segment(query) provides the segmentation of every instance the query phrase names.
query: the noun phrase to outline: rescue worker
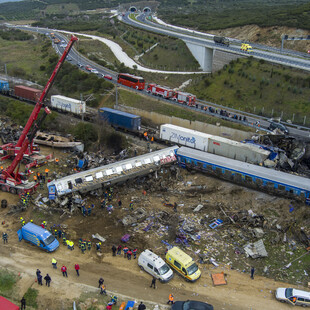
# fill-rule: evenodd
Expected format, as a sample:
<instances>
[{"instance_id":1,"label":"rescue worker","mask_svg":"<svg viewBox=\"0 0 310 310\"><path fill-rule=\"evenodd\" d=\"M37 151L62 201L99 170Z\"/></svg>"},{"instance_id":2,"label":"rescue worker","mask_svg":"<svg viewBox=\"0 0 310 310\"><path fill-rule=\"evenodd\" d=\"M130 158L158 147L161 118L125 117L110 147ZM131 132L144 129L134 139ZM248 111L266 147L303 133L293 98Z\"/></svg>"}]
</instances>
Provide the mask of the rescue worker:
<instances>
[{"instance_id":1,"label":"rescue worker","mask_svg":"<svg viewBox=\"0 0 310 310\"><path fill-rule=\"evenodd\" d=\"M45 227L43 223L41 223L40 225L44 230Z\"/></svg>"},{"instance_id":2,"label":"rescue worker","mask_svg":"<svg viewBox=\"0 0 310 310\"><path fill-rule=\"evenodd\" d=\"M51 278L48 273L44 278L44 279L46 282L46 286L50 287Z\"/></svg>"},{"instance_id":3,"label":"rescue worker","mask_svg":"<svg viewBox=\"0 0 310 310\"><path fill-rule=\"evenodd\" d=\"M45 228L47 227L47 222L45 221L41 222L44 224Z\"/></svg>"},{"instance_id":4,"label":"rescue worker","mask_svg":"<svg viewBox=\"0 0 310 310\"><path fill-rule=\"evenodd\" d=\"M81 245L81 250L83 254L85 254L86 248L86 242L82 242Z\"/></svg>"},{"instance_id":5,"label":"rescue worker","mask_svg":"<svg viewBox=\"0 0 310 310\"><path fill-rule=\"evenodd\" d=\"M69 246L71 251L74 250L74 242L72 241L70 241Z\"/></svg>"},{"instance_id":6,"label":"rescue worker","mask_svg":"<svg viewBox=\"0 0 310 310\"><path fill-rule=\"evenodd\" d=\"M119 198L118 203L119 208L123 207L122 206L122 202Z\"/></svg>"},{"instance_id":7,"label":"rescue worker","mask_svg":"<svg viewBox=\"0 0 310 310\"><path fill-rule=\"evenodd\" d=\"M145 131L143 135L145 136L143 137L147 140L145 141L148 141L148 135L146 131Z\"/></svg>"},{"instance_id":8,"label":"rescue worker","mask_svg":"<svg viewBox=\"0 0 310 310\"><path fill-rule=\"evenodd\" d=\"M55 228L54 233L55 239L57 239L58 234L58 230L56 229Z\"/></svg>"},{"instance_id":9,"label":"rescue worker","mask_svg":"<svg viewBox=\"0 0 310 310\"><path fill-rule=\"evenodd\" d=\"M108 193L108 201L111 201L112 199L112 194L110 193Z\"/></svg>"},{"instance_id":10,"label":"rescue worker","mask_svg":"<svg viewBox=\"0 0 310 310\"><path fill-rule=\"evenodd\" d=\"M141 301L138 307L138 310L145 310L146 308L146 307L143 303L142 301Z\"/></svg>"},{"instance_id":11,"label":"rescue worker","mask_svg":"<svg viewBox=\"0 0 310 310\"><path fill-rule=\"evenodd\" d=\"M63 274L64 278L65 276L68 277L67 274L67 268L64 264L61 268L61 270Z\"/></svg>"},{"instance_id":12,"label":"rescue worker","mask_svg":"<svg viewBox=\"0 0 310 310\"><path fill-rule=\"evenodd\" d=\"M30 222L33 223L33 220L31 218Z\"/></svg>"},{"instance_id":13,"label":"rescue worker","mask_svg":"<svg viewBox=\"0 0 310 310\"><path fill-rule=\"evenodd\" d=\"M127 256L128 248L126 245L123 249L124 254L124 258L128 257Z\"/></svg>"},{"instance_id":14,"label":"rescue worker","mask_svg":"<svg viewBox=\"0 0 310 310\"><path fill-rule=\"evenodd\" d=\"M127 253L127 256L128 260L131 260L132 252L130 248Z\"/></svg>"},{"instance_id":15,"label":"rescue worker","mask_svg":"<svg viewBox=\"0 0 310 310\"><path fill-rule=\"evenodd\" d=\"M55 158L55 162L57 166L59 163L59 159L57 158Z\"/></svg>"},{"instance_id":16,"label":"rescue worker","mask_svg":"<svg viewBox=\"0 0 310 310\"><path fill-rule=\"evenodd\" d=\"M6 232L5 231L2 235L3 241L5 243L3 244L8 243L8 236Z\"/></svg>"},{"instance_id":17,"label":"rescue worker","mask_svg":"<svg viewBox=\"0 0 310 310\"><path fill-rule=\"evenodd\" d=\"M152 285L155 290L156 286L156 279L153 275L153 277L150 288L152 288Z\"/></svg>"},{"instance_id":18,"label":"rescue worker","mask_svg":"<svg viewBox=\"0 0 310 310\"><path fill-rule=\"evenodd\" d=\"M103 210L106 206L106 201L107 200L103 199L101 201L101 207Z\"/></svg>"},{"instance_id":19,"label":"rescue worker","mask_svg":"<svg viewBox=\"0 0 310 310\"><path fill-rule=\"evenodd\" d=\"M35 175L33 176L34 182L37 182L37 176Z\"/></svg>"},{"instance_id":20,"label":"rescue worker","mask_svg":"<svg viewBox=\"0 0 310 310\"><path fill-rule=\"evenodd\" d=\"M83 216L86 216L87 214L87 210L85 206L83 204L82 208L82 212Z\"/></svg>"},{"instance_id":21,"label":"rescue worker","mask_svg":"<svg viewBox=\"0 0 310 310\"><path fill-rule=\"evenodd\" d=\"M24 295L21 300L21 309L20 307L21 310L26 309L26 301L24 297Z\"/></svg>"},{"instance_id":22,"label":"rescue worker","mask_svg":"<svg viewBox=\"0 0 310 310\"><path fill-rule=\"evenodd\" d=\"M117 249L117 255L121 255L122 246L120 244Z\"/></svg>"},{"instance_id":23,"label":"rescue worker","mask_svg":"<svg viewBox=\"0 0 310 310\"><path fill-rule=\"evenodd\" d=\"M22 221L22 226L26 225L25 224L25 220Z\"/></svg>"},{"instance_id":24,"label":"rescue worker","mask_svg":"<svg viewBox=\"0 0 310 310\"><path fill-rule=\"evenodd\" d=\"M89 215L90 217L92 208L90 205L87 210L88 217Z\"/></svg>"},{"instance_id":25,"label":"rescue worker","mask_svg":"<svg viewBox=\"0 0 310 310\"><path fill-rule=\"evenodd\" d=\"M79 244L78 245L80 249L81 247L82 241L83 241L81 237L79 240Z\"/></svg>"},{"instance_id":26,"label":"rescue worker","mask_svg":"<svg viewBox=\"0 0 310 310\"><path fill-rule=\"evenodd\" d=\"M133 210L133 201L130 201L129 208L132 212Z\"/></svg>"},{"instance_id":27,"label":"rescue worker","mask_svg":"<svg viewBox=\"0 0 310 310\"><path fill-rule=\"evenodd\" d=\"M100 252L101 250L101 242L97 242L99 243L96 243L96 250Z\"/></svg>"},{"instance_id":28,"label":"rescue worker","mask_svg":"<svg viewBox=\"0 0 310 310\"><path fill-rule=\"evenodd\" d=\"M169 294L169 299L167 303L168 304L174 304L174 298L173 294Z\"/></svg>"},{"instance_id":29,"label":"rescue worker","mask_svg":"<svg viewBox=\"0 0 310 310\"><path fill-rule=\"evenodd\" d=\"M173 208L174 212L177 212L177 203L175 201Z\"/></svg>"},{"instance_id":30,"label":"rescue worker","mask_svg":"<svg viewBox=\"0 0 310 310\"><path fill-rule=\"evenodd\" d=\"M68 249L70 249L70 240L66 240L66 244Z\"/></svg>"},{"instance_id":31,"label":"rescue worker","mask_svg":"<svg viewBox=\"0 0 310 310\"><path fill-rule=\"evenodd\" d=\"M88 250L91 250L92 244L90 240L88 240L87 243Z\"/></svg>"},{"instance_id":32,"label":"rescue worker","mask_svg":"<svg viewBox=\"0 0 310 310\"><path fill-rule=\"evenodd\" d=\"M152 145L154 141L154 137L152 135L151 140Z\"/></svg>"},{"instance_id":33,"label":"rescue worker","mask_svg":"<svg viewBox=\"0 0 310 310\"><path fill-rule=\"evenodd\" d=\"M101 277L98 282L99 282L99 284L98 288L100 288L104 281L105 280Z\"/></svg>"},{"instance_id":34,"label":"rescue worker","mask_svg":"<svg viewBox=\"0 0 310 310\"><path fill-rule=\"evenodd\" d=\"M54 269L57 269L57 262L55 258L52 258L52 264Z\"/></svg>"},{"instance_id":35,"label":"rescue worker","mask_svg":"<svg viewBox=\"0 0 310 310\"><path fill-rule=\"evenodd\" d=\"M79 275L79 270L80 268L78 264L75 264L75 268L77 275L78 277Z\"/></svg>"},{"instance_id":36,"label":"rescue worker","mask_svg":"<svg viewBox=\"0 0 310 310\"><path fill-rule=\"evenodd\" d=\"M104 285L103 283L100 288L101 288L100 294L104 294L107 295L105 286Z\"/></svg>"},{"instance_id":37,"label":"rescue worker","mask_svg":"<svg viewBox=\"0 0 310 310\"><path fill-rule=\"evenodd\" d=\"M41 272L38 268L36 271L37 280L39 276L40 274L41 276Z\"/></svg>"},{"instance_id":38,"label":"rescue worker","mask_svg":"<svg viewBox=\"0 0 310 310\"><path fill-rule=\"evenodd\" d=\"M58 232L58 239L61 239L62 233L61 229L59 229Z\"/></svg>"},{"instance_id":39,"label":"rescue worker","mask_svg":"<svg viewBox=\"0 0 310 310\"><path fill-rule=\"evenodd\" d=\"M113 295L111 299L111 303L114 305L118 304L117 303L117 299L118 299L116 295Z\"/></svg>"},{"instance_id":40,"label":"rescue worker","mask_svg":"<svg viewBox=\"0 0 310 310\"><path fill-rule=\"evenodd\" d=\"M66 236L66 235L63 231L62 236L63 244L66 245L66 239L67 241Z\"/></svg>"},{"instance_id":41,"label":"rescue worker","mask_svg":"<svg viewBox=\"0 0 310 310\"><path fill-rule=\"evenodd\" d=\"M116 251L117 249L115 245L113 245L112 248L112 255L115 256L116 256Z\"/></svg>"},{"instance_id":42,"label":"rescue worker","mask_svg":"<svg viewBox=\"0 0 310 310\"><path fill-rule=\"evenodd\" d=\"M38 277L37 276L38 285L42 285L40 286L44 285L42 283L42 276L40 273Z\"/></svg>"},{"instance_id":43,"label":"rescue worker","mask_svg":"<svg viewBox=\"0 0 310 310\"><path fill-rule=\"evenodd\" d=\"M136 259L137 249L138 248L134 248L132 252L133 253L134 259Z\"/></svg>"},{"instance_id":44,"label":"rescue worker","mask_svg":"<svg viewBox=\"0 0 310 310\"><path fill-rule=\"evenodd\" d=\"M21 226L24 220L23 217L20 217L20 222Z\"/></svg>"},{"instance_id":45,"label":"rescue worker","mask_svg":"<svg viewBox=\"0 0 310 310\"><path fill-rule=\"evenodd\" d=\"M49 169L47 168L45 169L46 179L48 176Z\"/></svg>"},{"instance_id":46,"label":"rescue worker","mask_svg":"<svg viewBox=\"0 0 310 310\"><path fill-rule=\"evenodd\" d=\"M251 270L251 279L254 279L254 275L255 269L252 265Z\"/></svg>"}]
</instances>

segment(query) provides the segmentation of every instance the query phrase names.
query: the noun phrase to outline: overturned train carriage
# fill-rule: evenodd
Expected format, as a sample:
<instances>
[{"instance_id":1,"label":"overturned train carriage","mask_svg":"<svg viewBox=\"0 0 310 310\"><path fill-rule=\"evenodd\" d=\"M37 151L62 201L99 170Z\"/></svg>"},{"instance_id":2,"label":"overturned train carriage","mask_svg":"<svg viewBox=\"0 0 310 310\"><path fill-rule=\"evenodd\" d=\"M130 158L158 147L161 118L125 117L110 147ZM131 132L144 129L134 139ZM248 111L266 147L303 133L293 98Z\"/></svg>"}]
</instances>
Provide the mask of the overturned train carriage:
<instances>
[{"instance_id":1,"label":"overturned train carriage","mask_svg":"<svg viewBox=\"0 0 310 310\"><path fill-rule=\"evenodd\" d=\"M106 187L117 183L121 183L133 178L149 174L159 169L164 165L176 162L175 150L179 147L175 146L128 159L92 169L71 175L52 181L47 184L50 199L52 199L56 196L60 196L72 193L73 192L85 193L94 190Z\"/></svg>"},{"instance_id":2,"label":"overturned train carriage","mask_svg":"<svg viewBox=\"0 0 310 310\"><path fill-rule=\"evenodd\" d=\"M245 186L275 194L292 198L303 201L310 205L310 179L254 165L200 151L185 147L180 147L176 152L178 163L181 167L198 170L223 179Z\"/></svg>"}]
</instances>

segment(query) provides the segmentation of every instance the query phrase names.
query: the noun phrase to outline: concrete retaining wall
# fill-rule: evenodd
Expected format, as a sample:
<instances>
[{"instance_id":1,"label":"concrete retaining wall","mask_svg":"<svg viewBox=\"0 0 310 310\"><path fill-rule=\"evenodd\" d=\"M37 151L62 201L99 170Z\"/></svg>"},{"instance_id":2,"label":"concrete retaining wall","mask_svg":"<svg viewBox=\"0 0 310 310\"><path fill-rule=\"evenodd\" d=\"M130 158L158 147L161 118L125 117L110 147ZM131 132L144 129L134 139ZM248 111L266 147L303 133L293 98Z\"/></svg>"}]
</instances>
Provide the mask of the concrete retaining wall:
<instances>
[{"instance_id":1,"label":"concrete retaining wall","mask_svg":"<svg viewBox=\"0 0 310 310\"><path fill-rule=\"evenodd\" d=\"M179 118L172 116L172 117L153 112L151 112L131 107L120 105L118 105L117 109L134 114L138 115L142 117L150 120L154 123L159 125L167 123L206 133L213 135L224 137L237 141L241 141L252 137L253 133L222 126L218 126L198 121L191 121L184 119Z\"/></svg>"}]
</instances>

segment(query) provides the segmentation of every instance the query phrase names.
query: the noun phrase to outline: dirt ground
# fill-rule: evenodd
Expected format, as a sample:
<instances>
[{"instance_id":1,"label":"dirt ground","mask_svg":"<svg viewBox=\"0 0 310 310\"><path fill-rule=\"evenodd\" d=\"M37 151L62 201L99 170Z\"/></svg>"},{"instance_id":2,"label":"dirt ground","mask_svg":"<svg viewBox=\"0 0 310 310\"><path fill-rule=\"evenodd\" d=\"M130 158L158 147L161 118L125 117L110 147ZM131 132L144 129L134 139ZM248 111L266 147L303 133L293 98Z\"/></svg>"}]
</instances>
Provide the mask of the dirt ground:
<instances>
[{"instance_id":1,"label":"dirt ground","mask_svg":"<svg viewBox=\"0 0 310 310\"><path fill-rule=\"evenodd\" d=\"M202 242L192 242L185 250L197 260L199 251L208 250L220 265L217 269L211 264L199 264L203 276L195 283L187 283L177 275L167 284L158 283L157 290L149 288L152 277L138 268L137 260L128 260L121 257L111 257L111 246L120 244L120 237L129 232L132 235L127 247L138 247L138 253L147 248L151 248L156 253L163 256L166 247L161 240L174 244L175 230L166 228L158 222L146 233L142 228L157 218L159 213L163 212L177 226L184 218L196 224L197 220L207 216L216 218L220 206L228 210L241 209L252 210L258 214L265 208L273 209L286 218L291 201L247 189L197 173L193 174L183 170L179 171L178 179L172 178L169 168L163 168L158 175L158 180L153 176L142 179L138 182L129 182L115 188L112 203L114 210L110 213L100 207L100 197L87 195L87 205L94 203L95 208L90 216L84 217L78 208L72 215L63 215L63 211L55 212L38 208L32 204L25 212L8 215L8 209L0 209L1 225L1 233L7 231L9 238L9 244L0 246L0 266L19 274L17 297L18 301L30 286L39 290L38 302L40 309L66 309L72 300L79 301L81 294L99 293L99 289L96 289L99 277L103 275L108 291L129 296L137 300L149 301L165 305L171 291L177 300L195 299L211 303L215 309L288 309L289 305L282 304L275 300L274 294L276 287L291 287L292 285L261 276L265 262L261 259L257 262L234 254L230 245L234 242L218 230L215 234L209 228L201 229ZM16 231L20 228L20 215L27 221L33 219L34 223L39 224L45 219L49 227L54 224L64 226L69 239L75 241L75 248L72 252L62 245L55 253L46 253L24 241L18 242ZM98 241L91 237L95 232L107 239L103 244L102 256L97 254L94 246L83 255L77 246L79 238L90 239L93 243ZM128 207L132 198L134 202L134 210L142 206L147 212L147 217L143 222L127 226L120 223L124 216L132 214ZM52 279L51 288L39 287L35 281L35 272L38 267L44 275L48 272ZM48 166L51 171L64 169L67 164L69 154L55 149L53 154L60 159L60 167L51 162ZM227 285L214 287L209 274L223 271L226 275ZM0 192L0 199L7 199L10 206L18 203L18 196ZM193 216L192 209L200 203L205 206L201 214ZM294 204L297 212L309 218L309 211L298 205ZM251 264L256 264L257 273L254 280L250 279L249 273ZM63 278L59 268L64 264L68 267L68 278ZM178 211L176 215L172 208L162 204L178 202ZM74 270L75 262L81 266L81 277L77 277ZM52 269L51 260L54 256L58 260L58 270ZM297 279L294 287L301 287L305 280ZM122 209L116 207L118 199L122 199ZM47 195L47 189L38 189L43 195ZM137 141L136 146L142 152L141 142ZM43 148L44 153L50 153L50 148ZM288 258L282 252L284 264ZM45 166L38 169L43 172ZM228 252L224 256L223 250ZM239 260L244 262L238 265ZM145 189L146 195L142 194Z\"/></svg>"}]
</instances>

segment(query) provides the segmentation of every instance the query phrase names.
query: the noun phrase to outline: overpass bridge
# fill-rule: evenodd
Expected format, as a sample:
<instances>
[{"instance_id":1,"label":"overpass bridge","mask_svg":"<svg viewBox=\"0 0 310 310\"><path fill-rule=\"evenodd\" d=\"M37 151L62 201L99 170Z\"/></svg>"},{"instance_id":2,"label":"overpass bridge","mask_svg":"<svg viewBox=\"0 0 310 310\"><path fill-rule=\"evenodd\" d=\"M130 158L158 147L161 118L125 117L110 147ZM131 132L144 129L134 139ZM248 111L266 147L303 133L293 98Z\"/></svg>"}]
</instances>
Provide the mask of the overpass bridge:
<instances>
[{"instance_id":1,"label":"overpass bridge","mask_svg":"<svg viewBox=\"0 0 310 310\"><path fill-rule=\"evenodd\" d=\"M189 49L200 65L203 71L208 72L214 71L214 61L216 52L221 52L221 55L227 54L227 62L233 59L241 57L249 57L251 56L257 59L261 59L266 61L296 68L303 70L310 71L310 59L307 54L301 55L292 51L288 52L288 51L283 52L279 49L271 48L266 46L251 44L253 47L253 51L249 52L241 51L240 47L242 42L240 40L232 39L230 45L228 46L217 44L213 41L213 35L200 33L198 32L171 26L172 25L161 25L153 22L148 19L149 13L143 13L136 16L136 20L130 17L130 13L127 13L121 18L124 23L146 30L178 38L184 41Z\"/></svg>"}]
</instances>

